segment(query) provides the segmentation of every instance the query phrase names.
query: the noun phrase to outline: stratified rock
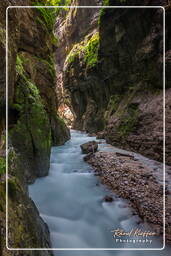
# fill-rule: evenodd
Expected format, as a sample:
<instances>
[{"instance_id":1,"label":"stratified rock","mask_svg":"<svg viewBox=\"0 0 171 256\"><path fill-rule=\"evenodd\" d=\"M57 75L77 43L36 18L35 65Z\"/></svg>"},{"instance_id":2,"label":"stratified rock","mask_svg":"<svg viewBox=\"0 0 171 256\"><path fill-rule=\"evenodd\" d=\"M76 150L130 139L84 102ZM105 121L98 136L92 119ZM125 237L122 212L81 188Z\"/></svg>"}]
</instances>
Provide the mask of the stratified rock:
<instances>
[{"instance_id":1,"label":"stratified rock","mask_svg":"<svg viewBox=\"0 0 171 256\"><path fill-rule=\"evenodd\" d=\"M85 143L80 146L83 154L93 153L97 151L98 147L98 145L96 141L91 141L86 143Z\"/></svg>"}]
</instances>

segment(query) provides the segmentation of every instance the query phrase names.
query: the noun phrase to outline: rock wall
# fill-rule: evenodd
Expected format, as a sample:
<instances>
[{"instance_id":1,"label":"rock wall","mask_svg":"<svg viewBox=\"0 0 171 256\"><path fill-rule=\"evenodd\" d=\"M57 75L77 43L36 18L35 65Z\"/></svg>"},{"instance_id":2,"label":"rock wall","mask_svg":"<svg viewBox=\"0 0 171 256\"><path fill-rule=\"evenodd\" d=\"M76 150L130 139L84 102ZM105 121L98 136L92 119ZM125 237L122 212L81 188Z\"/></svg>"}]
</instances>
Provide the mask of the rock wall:
<instances>
[{"instance_id":1,"label":"rock wall","mask_svg":"<svg viewBox=\"0 0 171 256\"><path fill-rule=\"evenodd\" d=\"M162 161L163 139L163 65L162 61L163 49L163 8L151 9L103 9L100 12L97 28L90 34L84 36L75 40L75 43L70 44L70 51L65 59L63 70L63 82L64 92L70 105L75 117L74 127L92 133L102 131L108 143L127 149L139 152L151 158ZM171 165L169 140L171 136L170 131L171 124L170 115L170 48L170 32L168 24L166 27L166 73L167 77L166 88L166 132L167 136L166 145L166 162ZM168 1L136 1L136 5L164 5L166 13L166 25L170 17L171 9ZM135 5L135 1L114 1L103 1L103 5ZM76 25L81 26L81 21Z\"/></svg>"},{"instance_id":2,"label":"rock wall","mask_svg":"<svg viewBox=\"0 0 171 256\"><path fill-rule=\"evenodd\" d=\"M86 10L81 8L71 8L67 14L65 13L58 18L55 25L55 33L59 39L59 43L56 52L56 58L57 78L58 98L59 102L59 106L66 105L70 107L75 117L76 117L75 113L72 109L73 105L71 102L70 96L66 87L66 82L64 87L63 85L64 81L64 75L65 61L67 56L71 50L74 46L76 44L83 40L86 36L91 37L92 34L96 33L97 29L98 17L99 13L99 9L93 8L87 8ZM96 6L101 5L101 0L73 0L71 5L76 6ZM60 112L60 107L59 110Z\"/></svg>"},{"instance_id":3,"label":"rock wall","mask_svg":"<svg viewBox=\"0 0 171 256\"><path fill-rule=\"evenodd\" d=\"M49 21L46 20L46 14L37 9L22 9L12 8L8 10L8 19L9 23L8 30L9 34L8 47L8 89L9 93L8 97L9 111L8 109L9 127L9 175L8 185L9 201L9 242L8 246L13 248L22 247L30 248L35 247L39 248L50 247L50 239L48 229L28 195L27 184L33 182L38 177L43 176L48 174L50 154L50 149L52 145L60 145L70 138L69 131L64 122L57 114L58 105L56 87L56 73L53 59L53 55L57 42L56 38L53 33L53 20L52 13L48 13ZM10 5L24 5L28 6L34 4L34 1L28 0L6 0L1 2L0 15L0 53L3 58L0 64L0 135L1 139L0 148L0 191L1 195L0 204L0 227L1 231L0 252L4 255L20 255L20 252L14 251L7 251L5 248L5 197L5 162L4 155L5 137L4 133L5 127L5 10ZM46 251L28 251L26 255L46 256L53 254Z\"/></svg>"},{"instance_id":4,"label":"rock wall","mask_svg":"<svg viewBox=\"0 0 171 256\"><path fill-rule=\"evenodd\" d=\"M33 181L36 176L42 176L47 174L49 166L49 161L51 144L55 145L64 143L69 137L69 132L62 120L57 116L57 96L55 86L56 77L53 59L53 52L56 46L56 42L52 30L53 28L51 24L47 23L43 13L35 9L15 9L9 9L9 78L14 76L14 78L9 79L9 125L11 142L22 154L26 172L30 175L29 181ZM13 36L12 31L14 28L15 23L17 33ZM16 64L16 73L14 68ZM15 60L15 64L13 65L14 60ZM16 42L16 48L14 47Z\"/></svg>"}]
</instances>

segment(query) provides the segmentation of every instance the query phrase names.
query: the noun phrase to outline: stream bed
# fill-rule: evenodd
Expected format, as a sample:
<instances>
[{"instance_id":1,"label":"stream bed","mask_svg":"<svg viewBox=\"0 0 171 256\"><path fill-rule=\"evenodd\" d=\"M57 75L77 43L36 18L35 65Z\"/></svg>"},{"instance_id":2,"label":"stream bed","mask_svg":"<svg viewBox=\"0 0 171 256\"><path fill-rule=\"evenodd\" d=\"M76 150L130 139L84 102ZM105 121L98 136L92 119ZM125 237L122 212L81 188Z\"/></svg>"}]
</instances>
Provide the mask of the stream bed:
<instances>
[{"instance_id":1,"label":"stream bed","mask_svg":"<svg viewBox=\"0 0 171 256\"><path fill-rule=\"evenodd\" d=\"M152 236L152 242L141 243L137 242L116 242L112 235L112 230L117 229L131 230L132 229L150 230L149 227L141 222L138 216L134 215L132 210L128 205L126 201L111 193L107 188L99 183L98 177L94 175L91 168L83 159L84 155L81 152L80 145L86 142L97 139L94 137L90 137L85 133L73 130L71 130L71 139L64 145L52 148L51 155L50 170L48 176L37 179L35 183L29 186L29 192L30 196L35 203L42 217L49 227L52 245L53 248L109 248L162 248L161 240ZM115 252L105 251L98 251L98 253L92 252L91 255L106 255L129 256L144 255L144 251L135 252L113 251ZM78 255L90 255L90 251L74 252L65 251L55 252L57 256ZM115 151L117 148L111 147L101 140L102 144L99 144L99 150L110 151ZM148 251L147 255L169 255L167 252L159 251ZM112 194L114 202L104 202L104 196ZM137 239L143 239L141 236ZM131 239L136 238L137 237L131 237Z\"/></svg>"}]
</instances>

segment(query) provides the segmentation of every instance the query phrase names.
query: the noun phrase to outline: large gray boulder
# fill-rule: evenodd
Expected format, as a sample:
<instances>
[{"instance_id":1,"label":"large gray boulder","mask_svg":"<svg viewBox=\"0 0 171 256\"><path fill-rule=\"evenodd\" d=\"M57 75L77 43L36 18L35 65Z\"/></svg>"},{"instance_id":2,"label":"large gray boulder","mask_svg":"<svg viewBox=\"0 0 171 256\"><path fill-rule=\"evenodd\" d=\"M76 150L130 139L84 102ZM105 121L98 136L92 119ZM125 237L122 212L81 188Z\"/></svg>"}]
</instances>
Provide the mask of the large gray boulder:
<instances>
[{"instance_id":1,"label":"large gray boulder","mask_svg":"<svg viewBox=\"0 0 171 256\"><path fill-rule=\"evenodd\" d=\"M97 151L98 147L98 145L96 141L92 141L85 143L81 145L80 146L83 154L93 153Z\"/></svg>"}]
</instances>

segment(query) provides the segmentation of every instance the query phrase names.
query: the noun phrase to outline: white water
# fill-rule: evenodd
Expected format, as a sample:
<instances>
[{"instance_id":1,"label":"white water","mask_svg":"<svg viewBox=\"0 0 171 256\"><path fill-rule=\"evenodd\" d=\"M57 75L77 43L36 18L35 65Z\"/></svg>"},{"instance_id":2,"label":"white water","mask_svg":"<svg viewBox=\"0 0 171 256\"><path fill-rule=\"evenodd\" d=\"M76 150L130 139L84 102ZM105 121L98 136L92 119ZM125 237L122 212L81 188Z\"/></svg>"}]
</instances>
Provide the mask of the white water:
<instances>
[{"instance_id":1,"label":"white water","mask_svg":"<svg viewBox=\"0 0 171 256\"><path fill-rule=\"evenodd\" d=\"M132 215L131 209L127 207L127 202L118 198L113 194L114 200L111 204L103 201L104 195L111 195L107 188L99 184L98 178L93 173L90 166L84 162L79 145L91 140L95 140L95 137L90 137L83 133L76 131L71 131L71 140L66 143L62 146L52 148L51 157L51 162L49 176L37 179L35 183L29 186L29 193L39 210L41 216L48 225L50 231L52 246L54 248L112 248L127 247L134 248L138 247L147 248L152 247L162 248L162 243L153 237L151 244L131 243L116 243L112 236L111 229L121 228L126 230L130 230L137 227L146 230L150 229L143 224L139 224L139 220L138 216ZM127 251L102 251L95 252L89 251L73 252L65 251L55 252L57 256L86 255L92 255L96 256L100 255L133 256L145 255L145 252ZM170 255L165 251L158 252L148 251L146 255ZM105 150L106 144L100 144L100 150Z\"/></svg>"}]
</instances>

